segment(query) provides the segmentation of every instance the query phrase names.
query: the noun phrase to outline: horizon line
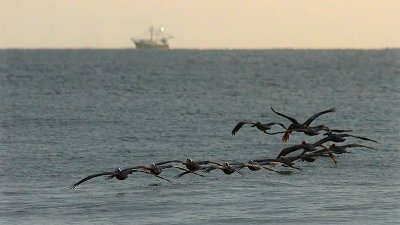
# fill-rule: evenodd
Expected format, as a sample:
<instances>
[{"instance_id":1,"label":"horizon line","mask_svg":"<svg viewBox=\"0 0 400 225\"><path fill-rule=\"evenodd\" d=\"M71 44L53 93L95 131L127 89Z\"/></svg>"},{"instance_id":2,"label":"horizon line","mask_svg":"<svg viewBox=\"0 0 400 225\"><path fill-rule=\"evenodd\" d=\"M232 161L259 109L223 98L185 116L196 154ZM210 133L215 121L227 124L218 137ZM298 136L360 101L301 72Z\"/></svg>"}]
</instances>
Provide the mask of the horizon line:
<instances>
[{"instance_id":1,"label":"horizon line","mask_svg":"<svg viewBox=\"0 0 400 225\"><path fill-rule=\"evenodd\" d=\"M8 47L6 48L0 48L0 50L127 50L150 51L160 51L183 50L200 50L198 51L205 50L244 50L396 50L400 49L400 47L378 47L364 48L348 47L326 48L315 48L311 47L307 48L287 47L282 47L260 48L227 48L229 47L223 48L172 48L165 50L137 49L133 47Z\"/></svg>"}]
</instances>

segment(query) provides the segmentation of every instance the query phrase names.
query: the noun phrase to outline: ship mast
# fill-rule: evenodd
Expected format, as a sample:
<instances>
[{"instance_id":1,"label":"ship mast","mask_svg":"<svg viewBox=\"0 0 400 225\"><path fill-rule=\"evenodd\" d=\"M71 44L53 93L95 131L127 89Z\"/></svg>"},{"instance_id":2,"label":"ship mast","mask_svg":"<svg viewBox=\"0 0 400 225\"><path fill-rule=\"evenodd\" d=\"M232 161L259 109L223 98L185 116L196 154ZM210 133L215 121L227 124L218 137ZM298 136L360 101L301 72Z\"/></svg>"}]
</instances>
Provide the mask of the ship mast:
<instances>
[{"instance_id":1,"label":"ship mast","mask_svg":"<svg viewBox=\"0 0 400 225\"><path fill-rule=\"evenodd\" d=\"M150 28L150 40L153 41L153 31L154 29L152 25Z\"/></svg>"}]
</instances>

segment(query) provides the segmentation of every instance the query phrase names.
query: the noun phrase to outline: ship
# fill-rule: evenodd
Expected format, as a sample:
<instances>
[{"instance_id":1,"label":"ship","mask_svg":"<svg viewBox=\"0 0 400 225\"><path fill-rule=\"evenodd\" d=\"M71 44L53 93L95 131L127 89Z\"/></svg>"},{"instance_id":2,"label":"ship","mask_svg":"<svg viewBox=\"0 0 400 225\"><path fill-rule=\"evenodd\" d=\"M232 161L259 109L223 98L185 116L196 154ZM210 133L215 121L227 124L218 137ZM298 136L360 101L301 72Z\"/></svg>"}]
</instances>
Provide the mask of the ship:
<instances>
[{"instance_id":1,"label":"ship","mask_svg":"<svg viewBox=\"0 0 400 225\"><path fill-rule=\"evenodd\" d=\"M155 27L151 26L149 29L150 37L149 39L140 39L132 38L132 40L135 45L136 49L153 49L168 50L169 46L168 39L172 38L172 36L165 33L163 27Z\"/></svg>"}]
</instances>

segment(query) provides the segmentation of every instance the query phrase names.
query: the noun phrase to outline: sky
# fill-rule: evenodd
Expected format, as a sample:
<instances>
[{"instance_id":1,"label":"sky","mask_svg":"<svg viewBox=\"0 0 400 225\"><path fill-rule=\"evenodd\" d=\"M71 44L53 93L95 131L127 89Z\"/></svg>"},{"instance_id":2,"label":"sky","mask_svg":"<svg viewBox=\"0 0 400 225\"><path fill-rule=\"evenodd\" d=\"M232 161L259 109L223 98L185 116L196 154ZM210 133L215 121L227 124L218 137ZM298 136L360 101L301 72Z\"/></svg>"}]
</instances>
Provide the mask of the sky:
<instances>
[{"instance_id":1,"label":"sky","mask_svg":"<svg viewBox=\"0 0 400 225\"><path fill-rule=\"evenodd\" d=\"M400 48L400 0L0 0L0 48L134 48L131 38L142 38L146 37L149 26L163 26L166 32L174 37L169 41L171 48L182 49L258 49L281 48L307 48L318 49L347 48L367 49L386 48Z\"/></svg>"}]
</instances>

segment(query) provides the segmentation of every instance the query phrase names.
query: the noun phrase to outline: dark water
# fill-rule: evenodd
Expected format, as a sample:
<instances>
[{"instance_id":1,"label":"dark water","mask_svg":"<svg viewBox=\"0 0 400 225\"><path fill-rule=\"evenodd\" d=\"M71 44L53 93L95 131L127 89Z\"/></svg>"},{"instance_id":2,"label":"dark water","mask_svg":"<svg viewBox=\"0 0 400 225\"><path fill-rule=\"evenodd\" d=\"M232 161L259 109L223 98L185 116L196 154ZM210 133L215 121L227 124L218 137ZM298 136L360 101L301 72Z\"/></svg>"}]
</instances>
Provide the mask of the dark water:
<instances>
[{"instance_id":1,"label":"dark water","mask_svg":"<svg viewBox=\"0 0 400 225\"><path fill-rule=\"evenodd\" d=\"M400 224L400 161L399 157L400 113L400 50L313 50L213 51L177 50L157 52L148 52L129 50L0 50L0 223L5 224L338 224ZM299 143L304 140L313 142L321 138L294 134L288 143L282 143L279 136L268 136L244 126L236 136L229 134L237 121L246 119L266 122L279 121L288 125L288 121L272 113L270 106L302 121L317 112L333 107L337 107L337 112L324 115L315 120L315 124L323 123L335 128L354 130L354 134L376 139L378 144L349 138L345 144L358 143L371 146L376 149L352 149L353 154L339 155L337 165L323 158L311 163L300 162L296 165L304 170L286 176L266 171L251 172L243 169L244 175L234 174L229 176L215 170L206 177L187 175L172 184L144 174L132 174L126 181L93 179L70 191L69 186L84 177L94 173L156 162L169 159L228 160L244 161L264 157L275 157L281 149ZM179 171L172 169L163 172L164 176L171 179Z\"/></svg>"}]
</instances>

